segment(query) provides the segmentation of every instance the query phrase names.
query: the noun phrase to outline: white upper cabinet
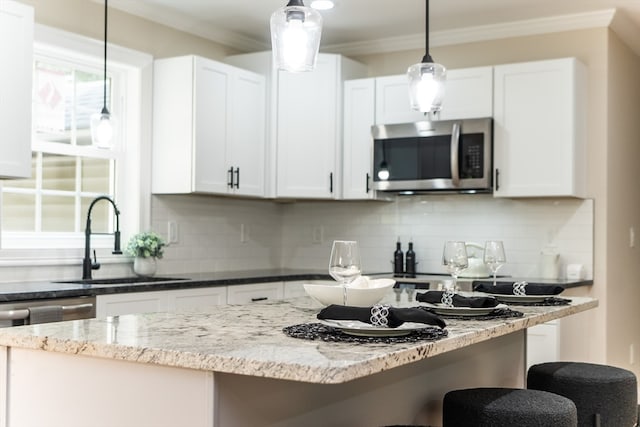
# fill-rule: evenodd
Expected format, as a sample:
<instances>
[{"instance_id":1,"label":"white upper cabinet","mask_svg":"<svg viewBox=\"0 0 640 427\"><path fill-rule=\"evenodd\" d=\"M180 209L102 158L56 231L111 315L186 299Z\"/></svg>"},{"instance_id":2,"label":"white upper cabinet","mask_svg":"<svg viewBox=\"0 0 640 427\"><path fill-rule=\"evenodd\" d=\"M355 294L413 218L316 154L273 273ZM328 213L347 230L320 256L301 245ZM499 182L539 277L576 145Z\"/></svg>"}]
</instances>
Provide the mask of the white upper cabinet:
<instances>
[{"instance_id":1,"label":"white upper cabinet","mask_svg":"<svg viewBox=\"0 0 640 427\"><path fill-rule=\"evenodd\" d=\"M32 103L33 38L34 26L34 12L32 7L9 0L2 0L0 4L0 65L0 113L0 178L27 178L31 176L31 143L32 129L31 125Z\"/></svg>"},{"instance_id":2,"label":"white upper cabinet","mask_svg":"<svg viewBox=\"0 0 640 427\"><path fill-rule=\"evenodd\" d=\"M156 60L154 67L153 154L152 191L157 194L204 193L264 197L265 107L265 81L263 76L218 62L195 56L185 56Z\"/></svg>"},{"instance_id":3,"label":"white upper cabinet","mask_svg":"<svg viewBox=\"0 0 640 427\"><path fill-rule=\"evenodd\" d=\"M495 82L494 109L494 196L499 197L585 197L586 167L585 147L586 139L586 71L584 66L574 58L561 59L503 65L494 67Z\"/></svg>"},{"instance_id":4,"label":"white upper cabinet","mask_svg":"<svg viewBox=\"0 0 640 427\"><path fill-rule=\"evenodd\" d=\"M343 199L374 199L376 193L372 188L372 177L373 147L371 129L375 119L375 79L370 78L345 81L344 86L344 111L343 166Z\"/></svg>"},{"instance_id":5,"label":"white upper cabinet","mask_svg":"<svg viewBox=\"0 0 640 427\"><path fill-rule=\"evenodd\" d=\"M441 111L433 118L442 120L472 118L491 117L493 112L492 102L493 98L493 70L491 66L448 70L445 85L445 95ZM376 124L406 123L425 120L425 114L411 109L409 98L407 75L395 75L376 78L376 105L375 110Z\"/></svg>"},{"instance_id":6,"label":"white upper cabinet","mask_svg":"<svg viewBox=\"0 0 640 427\"><path fill-rule=\"evenodd\" d=\"M269 163L271 170L270 195L279 198L301 198L332 199L341 198L342 114L342 85L344 80L365 76L366 70L363 65L336 54L319 54L316 67L312 72L292 73L273 69L271 51L227 57L227 61L235 65L265 74L269 81L270 96L268 101L271 110L268 126L270 138Z\"/></svg>"}]
</instances>

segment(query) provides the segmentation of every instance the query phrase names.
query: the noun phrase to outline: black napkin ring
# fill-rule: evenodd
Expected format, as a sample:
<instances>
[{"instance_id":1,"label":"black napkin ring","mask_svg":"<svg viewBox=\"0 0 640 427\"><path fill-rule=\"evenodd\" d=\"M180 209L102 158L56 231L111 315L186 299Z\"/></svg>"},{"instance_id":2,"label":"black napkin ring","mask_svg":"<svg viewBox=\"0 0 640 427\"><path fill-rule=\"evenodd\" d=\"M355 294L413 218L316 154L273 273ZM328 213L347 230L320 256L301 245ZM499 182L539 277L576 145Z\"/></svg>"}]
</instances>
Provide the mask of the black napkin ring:
<instances>
[{"instance_id":1,"label":"black napkin ring","mask_svg":"<svg viewBox=\"0 0 640 427\"><path fill-rule=\"evenodd\" d=\"M446 289L442 294L441 298L441 302L444 306L449 307L453 307L453 298L455 294L453 290L449 289Z\"/></svg>"},{"instance_id":2,"label":"black napkin ring","mask_svg":"<svg viewBox=\"0 0 640 427\"><path fill-rule=\"evenodd\" d=\"M513 293L514 295L523 296L527 295L526 292L526 287L528 283L526 281L522 281L520 282L514 282L513 285Z\"/></svg>"},{"instance_id":3,"label":"black napkin ring","mask_svg":"<svg viewBox=\"0 0 640 427\"><path fill-rule=\"evenodd\" d=\"M370 323L375 326L386 327L388 326L388 322L389 310L390 306L386 304L377 304L371 307L371 312Z\"/></svg>"}]
</instances>

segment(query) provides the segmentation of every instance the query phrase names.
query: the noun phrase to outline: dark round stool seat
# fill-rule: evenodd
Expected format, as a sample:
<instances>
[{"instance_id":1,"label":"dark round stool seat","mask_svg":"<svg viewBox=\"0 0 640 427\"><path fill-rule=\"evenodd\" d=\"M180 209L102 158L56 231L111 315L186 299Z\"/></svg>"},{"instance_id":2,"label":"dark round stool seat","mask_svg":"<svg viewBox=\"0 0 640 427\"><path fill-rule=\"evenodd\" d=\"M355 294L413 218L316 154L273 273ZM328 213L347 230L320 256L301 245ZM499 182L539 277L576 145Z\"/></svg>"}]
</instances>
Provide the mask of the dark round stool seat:
<instances>
[{"instance_id":1,"label":"dark round stool seat","mask_svg":"<svg viewBox=\"0 0 640 427\"><path fill-rule=\"evenodd\" d=\"M578 362L550 362L531 366L528 371L527 378L527 388L552 392L567 397L575 403L578 413L578 426L583 427L601 426L606 427L633 427L638 420L637 381L635 375L627 370L611 366Z\"/></svg>"},{"instance_id":2,"label":"dark round stool seat","mask_svg":"<svg viewBox=\"0 0 640 427\"><path fill-rule=\"evenodd\" d=\"M450 391L446 393L443 402L443 427L544 427L575 427L577 422L577 415L576 408L573 402L566 398L552 393L536 390L504 388L474 388Z\"/></svg>"}]
</instances>

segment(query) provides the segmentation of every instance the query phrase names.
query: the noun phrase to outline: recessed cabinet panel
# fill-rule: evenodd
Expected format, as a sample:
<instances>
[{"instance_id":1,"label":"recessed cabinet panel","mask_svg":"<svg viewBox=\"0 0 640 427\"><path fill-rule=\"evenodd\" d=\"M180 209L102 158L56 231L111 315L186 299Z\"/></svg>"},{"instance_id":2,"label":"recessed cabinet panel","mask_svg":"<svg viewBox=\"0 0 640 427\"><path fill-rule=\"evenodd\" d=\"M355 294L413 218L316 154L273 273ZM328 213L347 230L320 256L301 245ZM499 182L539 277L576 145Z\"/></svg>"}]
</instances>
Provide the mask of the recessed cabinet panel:
<instances>
[{"instance_id":1,"label":"recessed cabinet panel","mask_svg":"<svg viewBox=\"0 0 640 427\"><path fill-rule=\"evenodd\" d=\"M586 82L586 68L574 58L495 66L494 128L494 196L499 197L535 197L560 196L585 197Z\"/></svg>"},{"instance_id":2,"label":"recessed cabinet panel","mask_svg":"<svg viewBox=\"0 0 640 427\"><path fill-rule=\"evenodd\" d=\"M344 114L343 179L343 199L373 199L376 193L372 188L372 182L373 142L371 134L371 128L375 119L375 79L369 78L346 81L344 85Z\"/></svg>"},{"instance_id":3,"label":"recessed cabinet panel","mask_svg":"<svg viewBox=\"0 0 640 427\"><path fill-rule=\"evenodd\" d=\"M408 80L406 75L396 75L375 78L376 90L375 124L406 123L425 120L425 114L411 109L408 88Z\"/></svg>"},{"instance_id":4,"label":"recessed cabinet panel","mask_svg":"<svg viewBox=\"0 0 640 427\"><path fill-rule=\"evenodd\" d=\"M0 65L0 123L0 179L15 178L27 178L31 176L31 136L33 47L34 12L32 7L9 0L0 1Z\"/></svg>"},{"instance_id":5,"label":"recessed cabinet panel","mask_svg":"<svg viewBox=\"0 0 640 427\"><path fill-rule=\"evenodd\" d=\"M254 303L262 301L275 300L282 300L284 296L284 289L283 282L274 282L270 283L264 283L240 285L232 285L228 287L228 295L227 302L230 304L245 304Z\"/></svg>"}]
</instances>

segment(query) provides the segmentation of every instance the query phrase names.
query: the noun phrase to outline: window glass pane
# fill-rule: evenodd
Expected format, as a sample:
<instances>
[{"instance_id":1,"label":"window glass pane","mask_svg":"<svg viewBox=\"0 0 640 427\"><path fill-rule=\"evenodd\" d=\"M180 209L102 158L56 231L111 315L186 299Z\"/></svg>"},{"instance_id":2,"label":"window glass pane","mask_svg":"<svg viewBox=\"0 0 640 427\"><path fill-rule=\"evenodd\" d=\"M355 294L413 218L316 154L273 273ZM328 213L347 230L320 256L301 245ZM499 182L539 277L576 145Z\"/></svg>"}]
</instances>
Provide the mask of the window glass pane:
<instances>
[{"instance_id":1,"label":"window glass pane","mask_svg":"<svg viewBox=\"0 0 640 427\"><path fill-rule=\"evenodd\" d=\"M22 194L18 194L3 192L2 209L2 227L3 231L10 231L31 232L35 231L35 195Z\"/></svg>"},{"instance_id":2,"label":"window glass pane","mask_svg":"<svg viewBox=\"0 0 640 427\"><path fill-rule=\"evenodd\" d=\"M37 152L32 152L31 178L25 179L2 180L2 188L11 188L34 189L34 191L36 187L36 183L35 176L36 178L37 157Z\"/></svg>"},{"instance_id":3,"label":"window glass pane","mask_svg":"<svg viewBox=\"0 0 640 427\"><path fill-rule=\"evenodd\" d=\"M68 156L49 154L44 153L43 156L43 180L42 185L43 189L55 190L74 191L75 189L76 163L76 158Z\"/></svg>"},{"instance_id":4,"label":"window glass pane","mask_svg":"<svg viewBox=\"0 0 640 427\"><path fill-rule=\"evenodd\" d=\"M76 76L75 87L77 96L76 101L76 113L77 145L91 145L90 122L91 115L102 111L103 105L103 90L104 86L102 74L92 73L81 71L76 71ZM107 79L107 108L111 109L110 106L110 79Z\"/></svg>"},{"instance_id":5,"label":"window glass pane","mask_svg":"<svg viewBox=\"0 0 640 427\"><path fill-rule=\"evenodd\" d=\"M90 192L102 194L109 194L110 190L111 176L111 167L110 169L111 160L105 159L99 159L85 158L81 160L82 169L81 180L81 191L86 192Z\"/></svg>"},{"instance_id":6,"label":"window glass pane","mask_svg":"<svg viewBox=\"0 0 640 427\"><path fill-rule=\"evenodd\" d=\"M109 222L113 208L107 200L101 200L94 205L91 214L91 225L92 233L107 233L112 232ZM94 198L81 198L81 227L84 231L89 207Z\"/></svg>"},{"instance_id":7,"label":"window glass pane","mask_svg":"<svg viewBox=\"0 0 640 427\"><path fill-rule=\"evenodd\" d=\"M75 224L75 198L72 196L52 196L42 195L42 232L71 232L75 231L74 222Z\"/></svg>"},{"instance_id":8,"label":"window glass pane","mask_svg":"<svg viewBox=\"0 0 640 427\"><path fill-rule=\"evenodd\" d=\"M71 121L73 117L73 98L72 89L73 73L70 68L58 66L38 61L35 66L34 75L34 106L33 123L37 137L42 140L67 144L71 144Z\"/></svg>"}]
</instances>

